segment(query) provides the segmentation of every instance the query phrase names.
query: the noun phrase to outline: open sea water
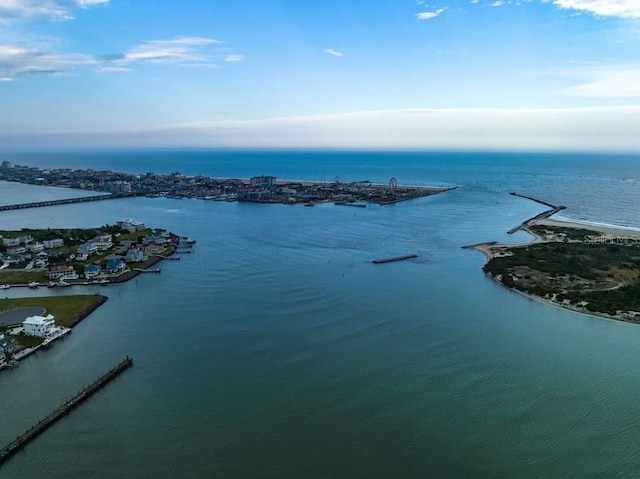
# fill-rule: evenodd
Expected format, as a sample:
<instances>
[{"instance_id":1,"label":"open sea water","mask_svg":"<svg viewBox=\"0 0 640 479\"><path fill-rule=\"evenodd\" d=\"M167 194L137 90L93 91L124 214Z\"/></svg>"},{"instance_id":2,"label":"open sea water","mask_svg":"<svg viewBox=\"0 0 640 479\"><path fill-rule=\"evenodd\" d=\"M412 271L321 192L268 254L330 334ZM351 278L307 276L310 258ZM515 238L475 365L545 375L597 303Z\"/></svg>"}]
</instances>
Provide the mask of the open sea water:
<instances>
[{"instance_id":1,"label":"open sea water","mask_svg":"<svg viewBox=\"0 0 640 479\"><path fill-rule=\"evenodd\" d=\"M506 231L546 207L508 194L512 190L568 207L563 216L584 221L640 227L640 156L460 153L195 151L163 150L0 155L0 159L31 166L107 169L137 173L176 171L222 177L246 177L263 174L293 179L388 182L393 175L402 184L460 186L457 190L401 204L360 208L320 205L313 207L144 198L78 204L0 213L0 229L97 226L130 217L198 239L192 254L161 263L162 274L140 276L125 284L71 289L71 293L101 292L111 299L73 330L69 337L21 363L17 369L0 373L0 445L8 442L127 354L134 358L135 365L0 468L1 478L126 478L527 477L635 477L640 475L640 381L640 326L604 320L540 304L504 289L482 274L483 256L459 246L484 241L527 241L527 234L506 235ZM63 189L0 183L1 205L85 194ZM417 260L374 266L371 259L416 252ZM62 294L53 290L13 290L3 291L3 297Z\"/></svg>"}]
</instances>

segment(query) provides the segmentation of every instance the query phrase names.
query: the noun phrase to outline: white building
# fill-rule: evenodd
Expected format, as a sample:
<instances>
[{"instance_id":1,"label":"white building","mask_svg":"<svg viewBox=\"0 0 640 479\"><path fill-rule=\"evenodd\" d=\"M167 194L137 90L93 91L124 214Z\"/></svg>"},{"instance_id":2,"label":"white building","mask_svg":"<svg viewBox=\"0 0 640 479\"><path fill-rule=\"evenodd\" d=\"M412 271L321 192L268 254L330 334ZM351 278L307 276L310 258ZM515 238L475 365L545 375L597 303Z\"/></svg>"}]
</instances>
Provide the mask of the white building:
<instances>
[{"instance_id":1,"label":"white building","mask_svg":"<svg viewBox=\"0 0 640 479\"><path fill-rule=\"evenodd\" d=\"M33 253L36 253L43 252L45 248L44 244L39 242L32 242L27 245L27 249Z\"/></svg>"},{"instance_id":2,"label":"white building","mask_svg":"<svg viewBox=\"0 0 640 479\"><path fill-rule=\"evenodd\" d=\"M23 323L24 331L26 335L39 337L41 338L45 338L56 333L60 329L55 325L54 316L50 314L45 317L39 316L32 316L25 319Z\"/></svg>"},{"instance_id":3,"label":"white building","mask_svg":"<svg viewBox=\"0 0 640 479\"><path fill-rule=\"evenodd\" d=\"M144 230L146 227L144 223L136 220L130 219L125 220L117 221L117 225L123 229L124 229L131 233Z\"/></svg>"},{"instance_id":4,"label":"white building","mask_svg":"<svg viewBox=\"0 0 640 479\"><path fill-rule=\"evenodd\" d=\"M92 242L96 245L97 249L101 251L105 251L111 249L113 246L112 234L100 234L93 238Z\"/></svg>"},{"instance_id":5,"label":"white building","mask_svg":"<svg viewBox=\"0 0 640 479\"><path fill-rule=\"evenodd\" d=\"M64 246L64 240L60 238L50 238L52 239L47 239L43 241L45 248L49 249L58 248Z\"/></svg>"}]
</instances>

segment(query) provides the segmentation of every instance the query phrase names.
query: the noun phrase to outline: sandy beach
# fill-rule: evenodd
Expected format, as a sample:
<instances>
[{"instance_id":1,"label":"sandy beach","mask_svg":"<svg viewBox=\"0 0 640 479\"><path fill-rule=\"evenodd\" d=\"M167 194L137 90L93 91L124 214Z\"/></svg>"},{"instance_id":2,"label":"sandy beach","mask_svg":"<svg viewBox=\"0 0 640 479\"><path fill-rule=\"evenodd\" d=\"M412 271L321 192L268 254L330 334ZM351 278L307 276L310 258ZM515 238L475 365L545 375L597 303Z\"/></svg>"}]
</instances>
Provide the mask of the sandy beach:
<instances>
[{"instance_id":1,"label":"sandy beach","mask_svg":"<svg viewBox=\"0 0 640 479\"><path fill-rule=\"evenodd\" d=\"M601 225L583 222L562 219L562 220L550 218L549 218L535 222L535 224L542 225L580 229L587 229L599 232L604 235L613 236L619 235L626 236L632 236L640 238L640 228L621 227L610 225Z\"/></svg>"}]
</instances>

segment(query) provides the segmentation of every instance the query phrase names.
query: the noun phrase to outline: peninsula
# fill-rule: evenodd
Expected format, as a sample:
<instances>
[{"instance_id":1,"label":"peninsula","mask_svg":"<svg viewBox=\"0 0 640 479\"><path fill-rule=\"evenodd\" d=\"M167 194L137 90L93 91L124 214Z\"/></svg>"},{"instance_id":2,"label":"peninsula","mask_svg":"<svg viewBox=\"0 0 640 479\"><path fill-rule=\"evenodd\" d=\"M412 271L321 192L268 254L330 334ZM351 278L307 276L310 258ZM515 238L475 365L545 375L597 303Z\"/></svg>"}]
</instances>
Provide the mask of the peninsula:
<instances>
[{"instance_id":1,"label":"peninsula","mask_svg":"<svg viewBox=\"0 0 640 479\"><path fill-rule=\"evenodd\" d=\"M176 198L193 198L207 200L311 205L331 202L342 205L361 205L365 202L386 205L432 195L454 189L454 187L398 186L396 178L391 178L388 184L377 184L367 180L352 182L342 182L336 177L333 182L318 182L291 180L277 180L275 176L256 176L248 179L216 178L201 175L189 176L176 172L166 175L151 173L140 175L105 170L77 169L46 169L11 164L5 160L0 166L0 180L32 184L81 189L105 194L85 197L15 205L0 205L0 211L78 202L125 198L139 196Z\"/></svg>"},{"instance_id":2,"label":"peninsula","mask_svg":"<svg viewBox=\"0 0 640 479\"><path fill-rule=\"evenodd\" d=\"M524 222L519 228L534 236L532 241L522 244L502 244L495 242L482 243L463 247L479 250L488 259L482 270L502 285L536 299L579 312L636 323L640 323L640 231L610 227L603 227L550 219L543 214Z\"/></svg>"}]
</instances>

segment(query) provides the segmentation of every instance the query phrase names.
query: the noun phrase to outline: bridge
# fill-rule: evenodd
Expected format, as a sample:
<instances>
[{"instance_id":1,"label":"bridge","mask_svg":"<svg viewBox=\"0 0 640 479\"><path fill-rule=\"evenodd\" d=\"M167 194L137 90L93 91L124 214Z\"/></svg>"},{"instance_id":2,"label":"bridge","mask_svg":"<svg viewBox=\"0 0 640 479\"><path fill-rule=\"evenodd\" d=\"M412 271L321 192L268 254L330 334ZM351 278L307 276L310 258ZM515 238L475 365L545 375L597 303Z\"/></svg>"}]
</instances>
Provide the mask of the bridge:
<instances>
[{"instance_id":1,"label":"bridge","mask_svg":"<svg viewBox=\"0 0 640 479\"><path fill-rule=\"evenodd\" d=\"M21 209L42 207L68 204L86 202L108 200L126 198L138 196L136 193L117 193L113 194L97 195L93 196L72 198L44 201L0 206L0 211L18 210Z\"/></svg>"}]
</instances>

